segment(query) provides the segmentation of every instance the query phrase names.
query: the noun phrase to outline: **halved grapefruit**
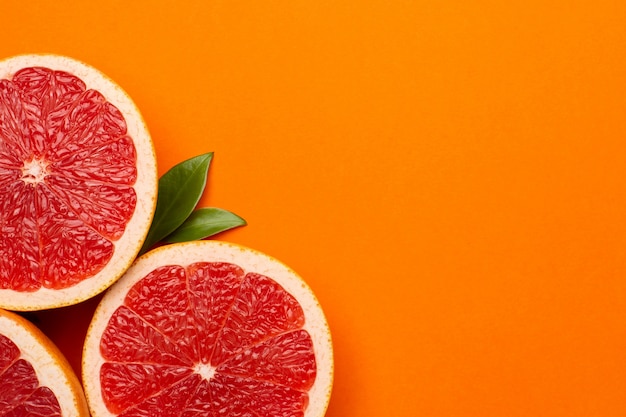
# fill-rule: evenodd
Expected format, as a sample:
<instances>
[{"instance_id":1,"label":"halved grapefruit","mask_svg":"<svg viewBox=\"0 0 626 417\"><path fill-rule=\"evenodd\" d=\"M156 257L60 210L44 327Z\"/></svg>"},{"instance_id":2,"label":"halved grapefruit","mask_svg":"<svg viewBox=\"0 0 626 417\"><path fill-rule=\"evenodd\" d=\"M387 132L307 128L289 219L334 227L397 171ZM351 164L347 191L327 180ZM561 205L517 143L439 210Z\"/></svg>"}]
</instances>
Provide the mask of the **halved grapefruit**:
<instances>
[{"instance_id":1,"label":"halved grapefruit","mask_svg":"<svg viewBox=\"0 0 626 417\"><path fill-rule=\"evenodd\" d=\"M72 417L89 416L89 410L79 381L66 359L51 341L33 324L16 314L0 309L0 416L5 417L31 416L52 417Z\"/></svg>"},{"instance_id":2,"label":"halved grapefruit","mask_svg":"<svg viewBox=\"0 0 626 417\"><path fill-rule=\"evenodd\" d=\"M82 372L85 393L93 416L149 416L160 417L225 416L320 417L324 415L329 401L333 377L333 356L329 328L319 303L309 287L294 271L275 259L248 248L217 241L197 241L160 247L139 258L121 279L106 292L96 310L84 344Z\"/></svg>"},{"instance_id":3,"label":"halved grapefruit","mask_svg":"<svg viewBox=\"0 0 626 417\"><path fill-rule=\"evenodd\" d=\"M157 182L156 158L150 135L136 105L122 89L98 70L74 59L55 55L23 55L0 61L0 307L13 310L38 310L74 304L100 293L118 279L134 260L149 229L156 204Z\"/></svg>"}]
</instances>

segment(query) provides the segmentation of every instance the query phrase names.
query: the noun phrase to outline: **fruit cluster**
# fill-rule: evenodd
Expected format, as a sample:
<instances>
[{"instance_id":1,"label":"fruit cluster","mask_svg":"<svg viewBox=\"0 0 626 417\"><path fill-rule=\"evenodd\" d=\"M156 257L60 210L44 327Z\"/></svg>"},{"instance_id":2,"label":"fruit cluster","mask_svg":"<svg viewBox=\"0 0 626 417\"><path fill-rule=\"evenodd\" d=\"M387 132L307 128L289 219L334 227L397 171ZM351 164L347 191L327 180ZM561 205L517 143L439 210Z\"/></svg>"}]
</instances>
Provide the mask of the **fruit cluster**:
<instances>
[{"instance_id":1,"label":"fruit cluster","mask_svg":"<svg viewBox=\"0 0 626 417\"><path fill-rule=\"evenodd\" d=\"M246 247L204 238L246 223L241 217L220 208L195 209L205 186L212 152L179 163L158 180L154 145L140 113L128 95L101 72L74 59L53 55L24 55L0 61L0 416L245 416L250 415L323 417L328 405L333 377L332 346L327 321L311 289L295 272L275 259ZM83 345L81 382L62 353L38 327L15 311L35 311L77 304L103 293Z\"/></svg>"}]
</instances>

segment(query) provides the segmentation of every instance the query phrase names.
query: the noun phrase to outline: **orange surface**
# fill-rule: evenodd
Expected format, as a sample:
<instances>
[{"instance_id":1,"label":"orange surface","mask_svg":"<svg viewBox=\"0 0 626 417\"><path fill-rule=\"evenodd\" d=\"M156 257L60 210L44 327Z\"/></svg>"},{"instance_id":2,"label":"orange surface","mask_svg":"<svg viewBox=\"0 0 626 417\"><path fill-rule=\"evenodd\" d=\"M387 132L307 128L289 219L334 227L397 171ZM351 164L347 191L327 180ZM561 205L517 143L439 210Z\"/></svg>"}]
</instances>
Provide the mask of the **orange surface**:
<instances>
[{"instance_id":1,"label":"orange surface","mask_svg":"<svg viewBox=\"0 0 626 417\"><path fill-rule=\"evenodd\" d=\"M219 238L250 246L281 259L303 275L321 300L334 334L337 379L327 417L364 416L622 416L626 414L626 57L626 2L614 0L576 1L425 1L238 1L109 1L105 1L3 2L1 57L30 51L68 54L100 68L125 88L141 108L154 138L161 173L177 162L206 151L215 151L208 192L201 204L228 208L249 220L248 227L222 234ZM38 321L78 366L82 331L94 301L80 307L39 314Z\"/></svg>"}]
</instances>

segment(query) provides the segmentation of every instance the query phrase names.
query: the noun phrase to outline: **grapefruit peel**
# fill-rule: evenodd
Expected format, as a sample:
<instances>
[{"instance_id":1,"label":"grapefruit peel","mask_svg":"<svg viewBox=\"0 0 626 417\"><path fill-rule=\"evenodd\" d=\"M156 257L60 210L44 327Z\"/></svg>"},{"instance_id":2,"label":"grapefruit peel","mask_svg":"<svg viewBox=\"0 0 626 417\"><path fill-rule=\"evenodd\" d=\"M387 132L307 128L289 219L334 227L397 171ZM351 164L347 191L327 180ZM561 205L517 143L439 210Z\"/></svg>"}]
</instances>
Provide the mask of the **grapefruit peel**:
<instances>
[{"instance_id":1,"label":"grapefruit peel","mask_svg":"<svg viewBox=\"0 0 626 417\"><path fill-rule=\"evenodd\" d=\"M108 409L103 395L101 381L101 368L108 362L102 353L101 342L103 335L116 311L124 302L130 290L147 275L159 268L177 265L184 267L195 263L216 262L238 265L245 272L252 272L269 277L295 298L304 311L304 324L302 328L308 333L313 344L316 366L316 374L314 382L308 391L308 403L302 415L306 417L322 417L325 413L329 403L333 382L334 367L331 335L323 312L317 299L307 284L291 269L279 261L252 249L230 243L212 240L169 244L155 249L140 257L120 280L107 291L97 307L87 333L83 349L82 374L87 401L94 417L111 417L119 414ZM193 370L208 380L215 375L215 370L197 364ZM129 346L131 353L134 348Z\"/></svg>"}]
</instances>

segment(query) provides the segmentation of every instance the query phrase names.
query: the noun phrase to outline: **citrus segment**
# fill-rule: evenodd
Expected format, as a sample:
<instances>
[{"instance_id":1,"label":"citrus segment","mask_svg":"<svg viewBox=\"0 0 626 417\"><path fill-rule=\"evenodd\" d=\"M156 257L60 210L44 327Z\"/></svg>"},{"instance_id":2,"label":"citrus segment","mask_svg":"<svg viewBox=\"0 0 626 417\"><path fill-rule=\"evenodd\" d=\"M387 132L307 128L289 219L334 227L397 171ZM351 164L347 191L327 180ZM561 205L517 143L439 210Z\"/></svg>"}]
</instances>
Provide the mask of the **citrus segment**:
<instances>
[{"instance_id":1,"label":"citrus segment","mask_svg":"<svg viewBox=\"0 0 626 417\"><path fill-rule=\"evenodd\" d=\"M19 350L15 344L7 337L0 334L0 372L4 372L6 368L12 364L19 356L20 354Z\"/></svg>"},{"instance_id":2,"label":"citrus segment","mask_svg":"<svg viewBox=\"0 0 626 417\"><path fill-rule=\"evenodd\" d=\"M57 399L49 388L39 386L38 380L32 365L28 362L22 359L18 359L0 374L0 416L18 416L22 415L61 416L61 410ZM40 411L37 413L33 412L36 409Z\"/></svg>"},{"instance_id":3,"label":"citrus segment","mask_svg":"<svg viewBox=\"0 0 626 417\"><path fill-rule=\"evenodd\" d=\"M100 347L102 355L112 361L121 362L130 362L137 361L145 363L169 364L183 366L192 366L193 362L185 356L176 342L165 336L135 313L126 307L121 306L111 315L110 324L104 331Z\"/></svg>"},{"instance_id":4,"label":"citrus segment","mask_svg":"<svg viewBox=\"0 0 626 417\"><path fill-rule=\"evenodd\" d=\"M304 319L302 309L296 300L274 281L267 277L254 273L248 273L239 289L239 293L232 306L228 318L223 327L211 361L216 366L244 349L255 345L262 341L302 327L304 323Z\"/></svg>"},{"instance_id":5,"label":"citrus segment","mask_svg":"<svg viewBox=\"0 0 626 417\"><path fill-rule=\"evenodd\" d=\"M165 246L143 256L105 296L96 311L85 342L83 368L86 393L94 416L181 416L220 415L323 416L328 402L332 380L332 350L328 328L319 304L306 284L292 271L276 260L246 248L213 241L203 241Z\"/></svg>"},{"instance_id":6,"label":"citrus segment","mask_svg":"<svg viewBox=\"0 0 626 417\"><path fill-rule=\"evenodd\" d=\"M193 362L195 349L194 318L190 313L186 284L186 276L184 268L176 266L157 268L139 282L129 291L124 304L150 326L170 340L174 341L182 355L181 359ZM114 329L119 333L127 330L123 327Z\"/></svg>"},{"instance_id":7,"label":"citrus segment","mask_svg":"<svg viewBox=\"0 0 626 417\"><path fill-rule=\"evenodd\" d=\"M244 276L243 268L230 263L204 262L202 263L195 263L187 267L189 284L188 291L190 301L195 317L194 325L196 334L201 335L201 340L197 344L197 356L193 359L205 364L209 363L220 332L224 325L230 309L233 304Z\"/></svg>"},{"instance_id":8,"label":"citrus segment","mask_svg":"<svg viewBox=\"0 0 626 417\"><path fill-rule=\"evenodd\" d=\"M5 417L41 416L60 417L76 417L88 415L87 405L78 380L65 359L55 346L32 324L15 314L0 310L0 416Z\"/></svg>"},{"instance_id":9,"label":"citrus segment","mask_svg":"<svg viewBox=\"0 0 626 417\"><path fill-rule=\"evenodd\" d=\"M0 306L18 310L32 310L74 304L99 293L120 277L134 259L149 228L156 202L156 161L151 140L142 118L132 101L120 88L97 70L73 59L52 55L26 55L0 61L0 206Z\"/></svg>"},{"instance_id":10,"label":"citrus segment","mask_svg":"<svg viewBox=\"0 0 626 417\"><path fill-rule=\"evenodd\" d=\"M102 393L110 411L117 414L139 404L143 404L151 398L160 394L165 390L174 388L192 374L192 370L188 368L146 363L141 364L131 363L105 363L102 368L101 373ZM187 385L192 381L186 381Z\"/></svg>"},{"instance_id":11,"label":"citrus segment","mask_svg":"<svg viewBox=\"0 0 626 417\"><path fill-rule=\"evenodd\" d=\"M316 368L314 351L310 335L304 330L285 333L241 351L218 366L217 370L222 373L261 380L280 385L290 386L296 389L304 391L310 388L316 376Z\"/></svg>"}]
</instances>

